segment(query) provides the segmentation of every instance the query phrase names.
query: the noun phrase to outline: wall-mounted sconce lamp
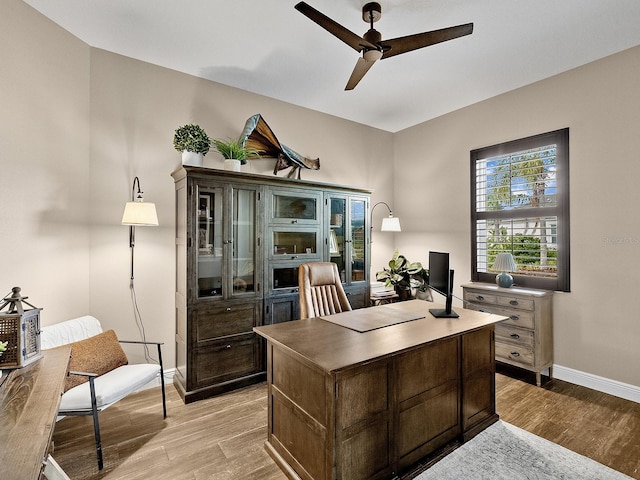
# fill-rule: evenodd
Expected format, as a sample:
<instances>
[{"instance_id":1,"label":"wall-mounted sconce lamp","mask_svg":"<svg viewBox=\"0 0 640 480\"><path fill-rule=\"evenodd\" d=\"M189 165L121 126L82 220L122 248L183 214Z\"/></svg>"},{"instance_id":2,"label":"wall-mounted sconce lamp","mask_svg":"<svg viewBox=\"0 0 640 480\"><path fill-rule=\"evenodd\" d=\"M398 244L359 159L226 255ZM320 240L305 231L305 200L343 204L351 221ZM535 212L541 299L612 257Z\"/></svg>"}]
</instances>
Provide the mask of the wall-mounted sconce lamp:
<instances>
[{"instance_id":1,"label":"wall-mounted sconce lamp","mask_svg":"<svg viewBox=\"0 0 640 480\"><path fill-rule=\"evenodd\" d=\"M121 224L129 226L129 241L131 252L131 287L133 287L134 273L134 258L135 236L135 226L158 226L158 221L155 204L149 202L145 203L143 199L143 193L140 188L139 178L135 177L133 183L132 190L131 201L126 203Z\"/></svg>"},{"instance_id":2,"label":"wall-mounted sconce lamp","mask_svg":"<svg viewBox=\"0 0 640 480\"><path fill-rule=\"evenodd\" d=\"M381 231L401 232L400 222L398 217L394 217L391 209L386 202L378 202L373 206L371 210L370 227L371 233L370 237L372 242L373 222L373 213L376 207L381 204L385 205L388 210L390 216L383 218L381 226Z\"/></svg>"}]
</instances>

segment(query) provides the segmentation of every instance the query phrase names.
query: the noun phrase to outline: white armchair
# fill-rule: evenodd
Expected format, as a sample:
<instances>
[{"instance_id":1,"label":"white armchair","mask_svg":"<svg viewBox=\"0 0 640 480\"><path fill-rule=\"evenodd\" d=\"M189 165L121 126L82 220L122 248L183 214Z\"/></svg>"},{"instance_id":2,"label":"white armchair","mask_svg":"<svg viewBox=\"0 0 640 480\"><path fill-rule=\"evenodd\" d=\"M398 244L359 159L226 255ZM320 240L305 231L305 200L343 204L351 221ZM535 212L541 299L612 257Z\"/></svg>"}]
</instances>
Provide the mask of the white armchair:
<instances>
[{"instance_id":1,"label":"white armchair","mask_svg":"<svg viewBox=\"0 0 640 480\"><path fill-rule=\"evenodd\" d=\"M157 378L160 374L162 395L163 417L166 418L166 401L161 348L162 343L154 342L130 341L119 340L119 343L131 343L157 345L158 364L141 364L129 365L123 352L119 347L114 333L109 331L103 332L100 322L93 316L85 316L41 328L41 349L48 349L72 343L72 358L70 366L69 379L75 378L76 381L68 381L68 388L62 396L59 411L59 418L65 416L88 415L93 416L95 442L99 469L103 469L103 462L98 413ZM79 371L74 369L74 364L82 365L83 357L86 361L87 369L96 371ZM120 358L115 360L109 359L115 350L120 350ZM81 381L83 383L72 385Z\"/></svg>"}]
</instances>

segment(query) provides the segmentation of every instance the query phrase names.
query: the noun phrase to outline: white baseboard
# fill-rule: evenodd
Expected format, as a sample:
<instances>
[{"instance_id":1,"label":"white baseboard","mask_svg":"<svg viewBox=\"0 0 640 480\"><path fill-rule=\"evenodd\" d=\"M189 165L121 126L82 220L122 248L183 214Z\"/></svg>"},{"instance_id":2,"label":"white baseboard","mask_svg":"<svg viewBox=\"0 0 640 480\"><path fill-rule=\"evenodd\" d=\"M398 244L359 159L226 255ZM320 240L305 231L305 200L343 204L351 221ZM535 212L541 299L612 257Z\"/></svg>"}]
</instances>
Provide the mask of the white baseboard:
<instances>
[{"instance_id":1,"label":"white baseboard","mask_svg":"<svg viewBox=\"0 0 640 480\"><path fill-rule=\"evenodd\" d=\"M624 383L566 367L558 365L553 365L553 374L554 378L572 383L639 403L640 403L640 387Z\"/></svg>"},{"instance_id":2,"label":"white baseboard","mask_svg":"<svg viewBox=\"0 0 640 480\"><path fill-rule=\"evenodd\" d=\"M173 377L175 372L175 368L171 369L165 369L164 372L165 386L173 383ZM161 386L159 375L158 377L145 385L140 389L140 391L156 387Z\"/></svg>"}]
</instances>

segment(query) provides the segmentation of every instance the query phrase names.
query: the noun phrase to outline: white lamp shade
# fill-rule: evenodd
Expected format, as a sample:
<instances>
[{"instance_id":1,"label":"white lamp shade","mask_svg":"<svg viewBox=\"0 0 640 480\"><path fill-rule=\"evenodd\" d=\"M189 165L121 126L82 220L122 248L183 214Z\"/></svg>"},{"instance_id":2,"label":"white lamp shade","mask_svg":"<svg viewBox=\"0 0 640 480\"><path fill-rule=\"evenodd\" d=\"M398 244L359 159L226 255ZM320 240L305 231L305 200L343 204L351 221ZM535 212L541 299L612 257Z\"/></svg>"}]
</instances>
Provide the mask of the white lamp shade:
<instances>
[{"instance_id":1,"label":"white lamp shade","mask_svg":"<svg viewBox=\"0 0 640 480\"><path fill-rule=\"evenodd\" d=\"M399 218L391 216L382 219L381 231L401 232Z\"/></svg>"},{"instance_id":2,"label":"white lamp shade","mask_svg":"<svg viewBox=\"0 0 640 480\"><path fill-rule=\"evenodd\" d=\"M503 272L513 272L517 270L517 267L514 259L511 253L498 253L495 261L493 265L493 270Z\"/></svg>"},{"instance_id":3,"label":"white lamp shade","mask_svg":"<svg viewBox=\"0 0 640 480\"><path fill-rule=\"evenodd\" d=\"M155 205L154 203L136 202L127 202L124 211L122 219L122 225L141 226L159 226Z\"/></svg>"}]
</instances>

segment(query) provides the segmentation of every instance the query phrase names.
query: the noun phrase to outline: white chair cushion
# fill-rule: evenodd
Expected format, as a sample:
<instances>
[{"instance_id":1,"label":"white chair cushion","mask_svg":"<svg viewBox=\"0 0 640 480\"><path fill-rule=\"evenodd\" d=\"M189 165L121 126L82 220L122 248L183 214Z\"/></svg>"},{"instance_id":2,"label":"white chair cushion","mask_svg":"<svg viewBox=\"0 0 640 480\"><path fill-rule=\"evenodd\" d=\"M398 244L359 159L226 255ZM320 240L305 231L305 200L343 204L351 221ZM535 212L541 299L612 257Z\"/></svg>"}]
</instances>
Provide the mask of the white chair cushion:
<instances>
[{"instance_id":1,"label":"white chair cushion","mask_svg":"<svg viewBox=\"0 0 640 480\"><path fill-rule=\"evenodd\" d=\"M132 393L156 378L160 371L160 366L153 364L137 364L135 365L124 365L95 378L96 396L98 409L102 409ZM65 392L61 400L59 415L64 415L66 411L91 410L90 383L86 382Z\"/></svg>"},{"instance_id":2,"label":"white chair cushion","mask_svg":"<svg viewBox=\"0 0 640 480\"><path fill-rule=\"evenodd\" d=\"M41 344L41 349L48 349L71 343L91 337L98 334L102 333L102 328L100 323L94 316L85 316L69 320L52 325L42 327L40 336Z\"/></svg>"}]
</instances>

